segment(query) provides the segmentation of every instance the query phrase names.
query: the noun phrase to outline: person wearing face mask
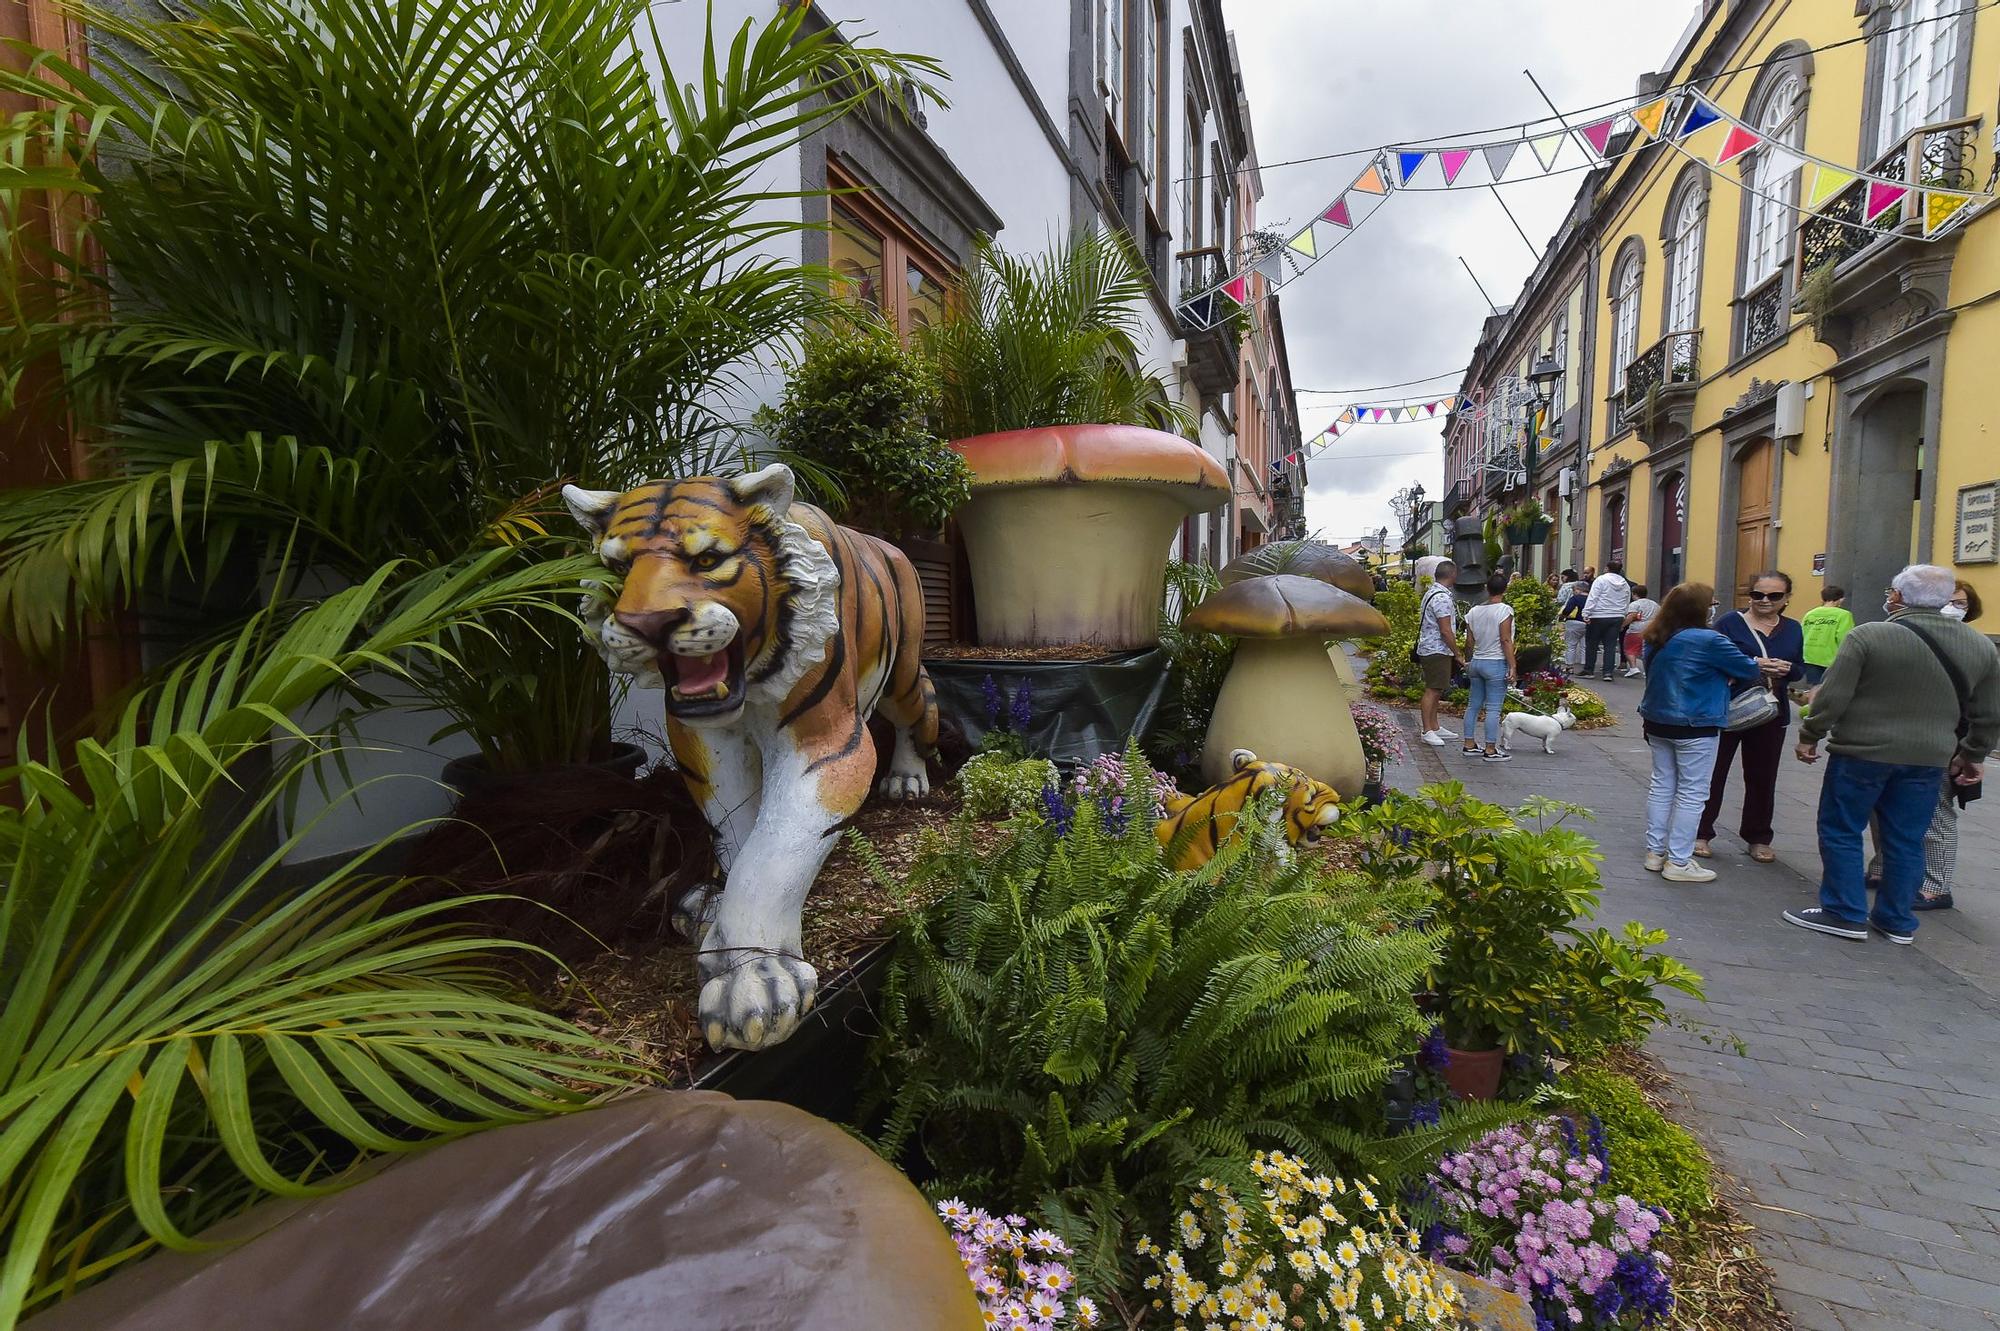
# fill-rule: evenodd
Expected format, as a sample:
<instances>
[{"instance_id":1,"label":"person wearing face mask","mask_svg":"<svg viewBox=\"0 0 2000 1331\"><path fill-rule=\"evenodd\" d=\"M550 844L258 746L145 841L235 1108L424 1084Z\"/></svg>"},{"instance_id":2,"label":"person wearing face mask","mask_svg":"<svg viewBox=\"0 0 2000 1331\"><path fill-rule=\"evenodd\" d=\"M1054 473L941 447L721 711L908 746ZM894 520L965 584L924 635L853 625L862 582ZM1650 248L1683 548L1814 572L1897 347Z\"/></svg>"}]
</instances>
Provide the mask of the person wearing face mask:
<instances>
[{"instance_id":1,"label":"person wearing face mask","mask_svg":"<svg viewBox=\"0 0 2000 1331\"><path fill-rule=\"evenodd\" d=\"M1912 909L1918 911L1952 909L1958 840L1959 786L1948 776L1939 785L1939 797L1923 840L1923 880ZM1963 579L1956 581L1953 599L1939 610L1943 617L1969 623L1977 619L1983 607L1976 592ZM1878 888L1883 874L1879 821L1873 827L1875 852L1868 869L1869 887Z\"/></svg>"},{"instance_id":2,"label":"person wearing face mask","mask_svg":"<svg viewBox=\"0 0 2000 1331\"><path fill-rule=\"evenodd\" d=\"M1723 733L1693 854L1708 859L1733 760L1741 753L1744 794L1738 831L1748 847L1751 860L1769 864L1777 857L1772 847L1776 780L1790 721L1789 681L1804 677L1804 637L1800 623L1784 615L1793 588L1790 576L1776 570L1758 573L1750 580L1746 609L1719 614L1712 626L1758 664L1762 677L1744 688L1763 688L1775 695L1777 714L1763 725Z\"/></svg>"},{"instance_id":3,"label":"person wearing face mask","mask_svg":"<svg viewBox=\"0 0 2000 1331\"><path fill-rule=\"evenodd\" d=\"M1818 830L1823 869L1819 907L1785 910L1783 918L1794 925L1841 938L1866 941L1871 926L1894 943L1911 944L1919 923L1913 910L1925 873L1923 843L1945 780L1969 792L1982 781L1984 761L2000 737L2000 654L1982 633L1941 613L1957 596L1952 571L1935 565L1912 565L1897 575L1884 600L1887 621L1859 625L1848 635L1815 695L1795 751L1800 762L1816 763L1823 739L1831 751L1819 801ZM1863 833L1872 816L1879 826L1884 872L1872 912L1864 886Z\"/></svg>"}]
</instances>

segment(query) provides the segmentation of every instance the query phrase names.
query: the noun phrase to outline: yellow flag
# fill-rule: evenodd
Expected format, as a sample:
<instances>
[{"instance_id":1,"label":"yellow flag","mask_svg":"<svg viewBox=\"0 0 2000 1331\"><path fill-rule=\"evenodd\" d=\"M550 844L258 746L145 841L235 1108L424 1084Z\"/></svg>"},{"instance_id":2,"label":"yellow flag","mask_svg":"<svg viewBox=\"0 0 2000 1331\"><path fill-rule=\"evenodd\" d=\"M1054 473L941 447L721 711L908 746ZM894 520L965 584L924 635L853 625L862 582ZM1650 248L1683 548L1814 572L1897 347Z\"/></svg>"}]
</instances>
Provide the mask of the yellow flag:
<instances>
[{"instance_id":1,"label":"yellow flag","mask_svg":"<svg viewBox=\"0 0 2000 1331\"><path fill-rule=\"evenodd\" d=\"M1855 179L1855 174L1820 164L1816 169L1812 187L1808 196L1808 207L1817 208Z\"/></svg>"},{"instance_id":2,"label":"yellow flag","mask_svg":"<svg viewBox=\"0 0 2000 1331\"><path fill-rule=\"evenodd\" d=\"M1924 231L1925 236L1932 235L1962 208L1972 201L1972 195L1941 191L1932 191L1925 194Z\"/></svg>"},{"instance_id":3,"label":"yellow flag","mask_svg":"<svg viewBox=\"0 0 2000 1331\"><path fill-rule=\"evenodd\" d=\"M1288 248L1308 258L1316 258L1316 246L1312 226L1309 226L1288 241Z\"/></svg>"},{"instance_id":4,"label":"yellow flag","mask_svg":"<svg viewBox=\"0 0 2000 1331\"><path fill-rule=\"evenodd\" d=\"M1652 138L1658 138L1663 120L1669 104L1669 98L1662 97L1632 111L1632 119Z\"/></svg>"}]
</instances>

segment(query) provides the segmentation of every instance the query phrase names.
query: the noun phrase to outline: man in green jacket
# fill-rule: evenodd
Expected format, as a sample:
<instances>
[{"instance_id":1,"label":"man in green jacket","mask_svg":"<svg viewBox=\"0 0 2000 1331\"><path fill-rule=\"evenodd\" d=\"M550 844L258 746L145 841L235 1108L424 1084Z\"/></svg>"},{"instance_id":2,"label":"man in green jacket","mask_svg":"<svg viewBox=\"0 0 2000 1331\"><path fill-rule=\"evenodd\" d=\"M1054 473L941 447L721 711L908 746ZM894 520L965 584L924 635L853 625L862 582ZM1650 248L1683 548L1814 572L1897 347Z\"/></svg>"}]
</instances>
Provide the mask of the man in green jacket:
<instances>
[{"instance_id":1,"label":"man in green jacket","mask_svg":"<svg viewBox=\"0 0 2000 1331\"><path fill-rule=\"evenodd\" d=\"M1886 621L1860 625L1846 636L1802 724L1795 755L1803 762L1817 762L1819 742L1831 738L1817 817L1823 872L1819 907L1784 911L1787 922L1841 938L1866 940L1870 924L1894 943L1911 943L1918 923L1911 908L1923 876L1922 842L1946 774L1963 786L1981 780L1985 758L2000 738L2000 654L1984 635L1939 613L1956 591L1952 571L1935 565L1912 565L1897 575L1885 597ZM1884 871L1873 915L1867 907L1862 843L1871 815L1878 816Z\"/></svg>"}]
</instances>

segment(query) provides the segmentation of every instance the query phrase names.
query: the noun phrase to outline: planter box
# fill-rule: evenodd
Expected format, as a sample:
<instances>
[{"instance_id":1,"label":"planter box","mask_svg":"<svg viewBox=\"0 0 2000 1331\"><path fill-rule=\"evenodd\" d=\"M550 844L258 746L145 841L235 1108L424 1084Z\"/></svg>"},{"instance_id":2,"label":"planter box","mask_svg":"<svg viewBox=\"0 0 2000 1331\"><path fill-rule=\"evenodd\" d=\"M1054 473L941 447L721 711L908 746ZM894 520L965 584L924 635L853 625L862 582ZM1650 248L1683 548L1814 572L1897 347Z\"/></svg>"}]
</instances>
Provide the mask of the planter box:
<instances>
[{"instance_id":1,"label":"planter box","mask_svg":"<svg viewBox=\"0 0 2000 1331\"><path fill-rule=\"evenodd\" d=\"M1508 526L1505 530L1505 537L1508 544L1518 546L1536 546L1545 544L1552 531L1553 523L1551 519L1543 519L1532 523Z\"/></svg>"},{"instance_id":2,"label":"planter box","mask_svg":"<svg viewBox=\"0 0 2000 1331\"><path fill-rule=\"evenodd\" d=\"M941 713L960 729L967 744L976 750L987 729L984 682L989 676L1010 700L1023 685L1029 689L1031 721L1022 737L1030 753L1047 758L1065 769L1089 763L1102 754L1123 754L1128 735L1147 736L1160 722L1168 694L1169 660L1164 649L1156 648L1085 661L1046 661L968 658L926 659L925 666L935 688Z\"/></svg>"}]
</instances>

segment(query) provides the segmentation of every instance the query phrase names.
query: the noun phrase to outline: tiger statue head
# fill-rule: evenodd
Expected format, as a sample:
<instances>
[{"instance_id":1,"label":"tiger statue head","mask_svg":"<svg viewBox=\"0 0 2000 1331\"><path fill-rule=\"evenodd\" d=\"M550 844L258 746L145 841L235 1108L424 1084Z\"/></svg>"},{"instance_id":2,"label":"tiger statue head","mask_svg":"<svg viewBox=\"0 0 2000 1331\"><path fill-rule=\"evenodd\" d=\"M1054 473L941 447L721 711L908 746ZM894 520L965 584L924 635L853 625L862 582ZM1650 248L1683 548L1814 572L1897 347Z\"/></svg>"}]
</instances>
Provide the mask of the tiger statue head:
<instances>
[{"instance_id":1,"label":"tiger statue head","mask_svg":"<svg viewBox=\"0 0 2000 1331\"><path fill-rule=\"evenodd\" d=\"M1229 755L1233 774L1220 784L1196 796L1177 795L1166 800L1166 817L1155 826L1156 837L1163 847L1171 847L1183 828L1194 828L1170 866L1182 870L1198 869L1209 861L1234 830L1245 809L1264 791L1282 785L1285 795L1272 830L1281 835L1280 856L1288 856L1292 848L1315 843L1341 816L1339 792L1293 766L1259 759L1252 751L1238 748Z\"/></svg>"},{"instance_id":2,"label":"tiger statue head","mask_svg":"<svg viewBox=\"0 0 2000 1331\"><path fill-rule=\"evenodd\" d=\"M563 498L572 515L592 534L594 553L623 581L615 598L588 598L582 612L589 632L610 668L633 676L642 687L665 688L667 717L693 727L727 727L749 702L778 703L824 656L838 625L838 572L830 555L789 513L794 501L794 477L789 468L776 464L736 477L649 481L623 493L564 486Z\"/></svg>"}]
</instances>

